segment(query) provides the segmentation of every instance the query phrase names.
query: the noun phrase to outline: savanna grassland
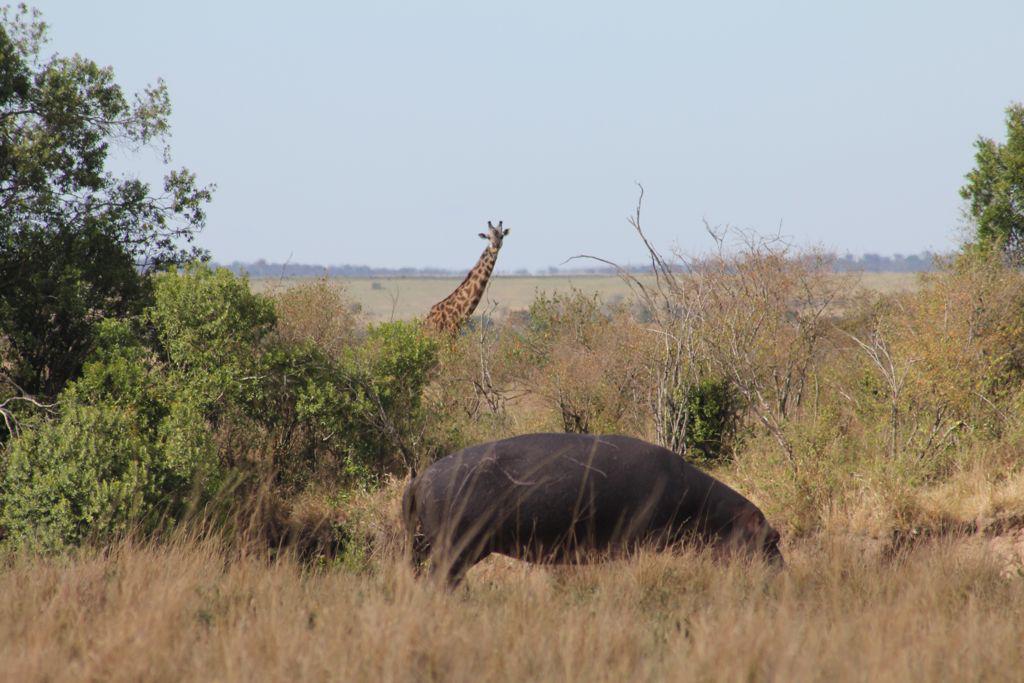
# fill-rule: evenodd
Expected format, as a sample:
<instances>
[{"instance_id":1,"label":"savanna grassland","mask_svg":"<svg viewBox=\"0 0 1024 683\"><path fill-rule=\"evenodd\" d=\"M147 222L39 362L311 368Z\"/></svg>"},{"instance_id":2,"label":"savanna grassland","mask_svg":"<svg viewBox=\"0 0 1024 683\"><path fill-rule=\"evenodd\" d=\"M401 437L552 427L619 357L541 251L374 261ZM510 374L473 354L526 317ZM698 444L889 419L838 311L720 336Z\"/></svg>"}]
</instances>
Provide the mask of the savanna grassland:
<instances>
[{"instance_id":1,"label":"savanna grassland","mask_svg":"<svg viewBox=\"0 0 1024 683\"><path fill-rule=\"evenodd\" d=\"M758 243L739 253L707 260L699 272L621 284L616 296L576 289L536 293L521 312L474 323L452 342L423 334L414 321L374 323L351 291L317 279L253 294L245 280L198 266L159 278L149 320L166 360L155 362L126 328L108 331L108 345L64 396L64 415L13 442L7 464L4 562L0 578L0 661L10 680L934 680L1014 680L1024 663L1024 425L1017 407L1024 394L1024 274L987 255L965 255L909 286L873 291L832 273L814 253L778 252ZM536 567L498 556L484 561L454 593L414 576L405 559L398 501L409 471L464 445L532 431L622 432L665 443L752 498L782 532L786 569L777 572L755 560L717 561L693 547L587 566ZM102 452L124 443L150 453L148 478L111 466L104 476L138 495L134 508L79 473L74 486L52 482L103 461ZM177 395L188 387L197 409L184 413L203 428L199 434L181 425ZM91 520L74 518L84 499L94 505ZM157 419L152 433L121 419ZM89 458L67 447L87 443Z\"/></svg>"},{"instance_id":2,"label":"savanna grassland","mask_svg":"<svg viewBox=\"0 0 1024 683\"><path fill-rule=\"evenodd\" d=\"M168 164L171 102L164 80L133 94L119 87L113 70L82 56L50 53L42 14L23 4L0 7L0 588L0 681L248 681L1021 680L1024 663L1024 235L1024 105L1007 108L1007 144L979 137L975 168L963 189L975 240L926 275L838 275L827 255L742 231L712 230L718 249L694 261L648 248L653 274L638 277L494 278L477 314L451 339L423 329L422 316L458 283L453 279L251 281L210 265L198 240L215 187L185 167L168 167L153 185L105 164L109 152L152 150ZM464 584L450 592L412 574L399 515L401 491L412 473L467 445L533 432L620 433L655 441L718 477L754 501L781 535L786 567L778 572L753 559L716 560L692 546L584 566L537 567L494 556L471 570ZM643 238L639 205L631 225Z\"/></svg>"},{"instance_id":3,"label":"savanna grassland","mask_svg":"<svg viewBox=\"0 0 1024 683\"><path fill-rule=\"evenodd\" d=\"M122 542L101 550L86 550L62 561L22 556L9 561L0 578L0 653L5 679L63 681L175 680L498 681L977 680L1017 680L1023 663L1024 581L1006 578L984 544L976 540L942 541L884 560L842 540L825 536L789 543L787 570L772 576L762 564L720 564L690 551L677 556L647 554L614 564L548 570L491 560L472 571L466 587L451 595L414 580L403 565L389 559L365 568L311 568L292 559L233 554L213 541L184 540L150 546Z\"/></svg>"},{"instance_id":4,"label":"savanna grassland","mask_svg":"<svg viewBox=\"0 0 1024 683\"><path fill-rule=\"evenodd\" d=\"M445 297L460 284L461 278L423 277L342 278L327 278L331 285L342 289L352 301L360 306L366 319L374 321L420 317L435 303ZM596 295L606 302L621 301L630 295L630 288L621 278L611 275L498 276L490 284L480 308L497 317L527 309L539 293L562 294L576 290L589 295ZM918 275L913 273L862 273L855 278L858 287L871 292L892 293L913 289L918 281ZM274 292L309 281L302 278L261 278L250 281L253 290L259 292ZM638 279L645 283L653 282L653 276L639 275Z\"/></svg>"}]
</instances>

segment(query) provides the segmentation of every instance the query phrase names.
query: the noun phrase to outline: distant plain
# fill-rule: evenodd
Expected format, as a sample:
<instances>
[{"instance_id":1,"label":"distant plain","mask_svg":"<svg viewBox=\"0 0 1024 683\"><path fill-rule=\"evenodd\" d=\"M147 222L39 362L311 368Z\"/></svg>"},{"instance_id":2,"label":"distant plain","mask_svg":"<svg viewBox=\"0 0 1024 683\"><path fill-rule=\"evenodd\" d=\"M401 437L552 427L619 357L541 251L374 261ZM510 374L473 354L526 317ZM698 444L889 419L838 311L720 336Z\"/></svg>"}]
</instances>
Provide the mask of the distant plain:
<instances>
[{"instance_id":1,"label":"distant plain","mask_svg":"<svg viewBox=\"0 0 1024 683\"><path fill-rule=\"evenodd\" d=\"M424 316L434 304L448 295L460 284L462 278L446 277L384 277L380 278L329 278L331 284L343 289L351 300L359 304L368 321L384 321L394 319L410 319ZM622 278L612 275L589 275L515 276L499 274L492 278L478 312L502 317L513 311L526 309L539 293L563 293L576 289L589 294L597 294L602 301L613 303L627 299L631 294L629 287ZM856 273L836 277L850 277L853 288L887 294L916 289L921 273ZM251 288L258 292L275 292L311 278L253 278ZM643 284L653 283L653 276L643 275L638 277Z\"/></svg>"}]
</instances>

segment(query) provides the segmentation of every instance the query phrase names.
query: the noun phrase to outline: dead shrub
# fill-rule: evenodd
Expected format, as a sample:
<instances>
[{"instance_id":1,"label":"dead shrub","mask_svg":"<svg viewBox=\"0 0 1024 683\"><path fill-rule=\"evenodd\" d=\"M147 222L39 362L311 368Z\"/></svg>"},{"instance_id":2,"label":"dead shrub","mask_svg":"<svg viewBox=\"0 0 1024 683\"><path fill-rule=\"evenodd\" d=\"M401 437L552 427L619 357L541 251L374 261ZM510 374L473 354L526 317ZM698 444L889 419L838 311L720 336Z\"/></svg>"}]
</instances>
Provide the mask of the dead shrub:
<instances>
[{"instance_id":1,"label":"dead shrub","mask_svg":"<svg viewBox=\"0 0 1024 683\"><path fill-rule=\"evenodd\" d=\"M1024 378L1024 274L1006 266L996 257L979 253L960 256L941 271L923 276L920 288L916 292L895 296L873 307L860 331L848 333L864 362L861 387L849 386L845 392L865 420L875 419L886 426L889 458L906 456L932 465L932 472L939 473L948 460L941 457L965 438L999 438L1014 422L1013 406ZM875 407L884 406L884 416L869 412L872 401Z\"/></svg>"},{"instance_id":2,"label":"dead shrub","mask_svg":"<svg viewBox=\"0 0 1024 683\"><path fill-rule=\"evenodd\" d=\"M432 416L432 436L435 444L450 451L471 443L509 436L530 429L518 421L518 411L513 410L528 393L524 380L529 371L517 329L507 322L497 322L485 315L488 322L471 326L440 350L437 370L426 392L425 398ZM433 454L435 458L446 453L439 451Z\"/></svg>"},{"instance_id":3,"label":"dead shrub","mask_svg":"<svg viewBox=\"0 0 1024 683\"><path fill-rule=\"evenodd\" d=\"M365 323L360 314L358 305L349 300L344 289L326 278L319 278L276 291L272 293L277 319L276 333L283 342L291 344L309 343L332 358L336 358L359 339Z\"/></svg>"},{"instance_id":4,"label":"dead shrub","mask_svg":"<svg viewBox=\"0 0 1024 683\"><path fill-rule=\"evenodd\" d=\"M575 290L568 294L540 295L531 307L529 329L522 337L533 365L528 381L531 390L543 399L555 422L563 431L581 433L621 433L643 435L649 431L650 418L647 409L647 394L650 386L648 357L651 353L651 337L643 331L623 304L606 306L596 297Z\"/></svg>"},{"instance_id":5,"label":"dead shrub","mask_svg":"<svg viewBox=\"0 0 1024 683\"><path fill-rule=\"evenodd\" d=\"M786 425L804 403L823 356L830 307L840 286L830 271L828 257L815 251L800 252L778 239L766 239L736 231L735 251L728 249L728 232L713 232L719 245L717 254L694 263L688 282L699 307L695 316L697 348L696 355L714 376L725 378L742 399L749 415L779 443L791 466L796 466L794 447Z\"/></svg>"},{"instance_id":6,"label":"dead shrub","mask_svg":"<svg viewBox=\"0 0 1024 683\"><path fill-rule=\"evenodd\" d=\"M694 416L691 404L683 399L708 382L726 382L741 400L744 412L779 443L791 467L795 466L794 446L787 435L786 422L804 400L807 386L821 358L830 307L843 283L831 272L828 256L816 251L799 251L780 238L764 238L753 233L730 228L716 229L706 225L718 248L712 254L695 260L677 252L666 258L648 240L640 223L643 189L631 224L647 248L655 281L649 285L623 269L619 270L651 320L647 327L657 338L660 347L654 369L653 409L658 443L685 454L693 441L687 437Z\"/></svg>"}]
</instances>

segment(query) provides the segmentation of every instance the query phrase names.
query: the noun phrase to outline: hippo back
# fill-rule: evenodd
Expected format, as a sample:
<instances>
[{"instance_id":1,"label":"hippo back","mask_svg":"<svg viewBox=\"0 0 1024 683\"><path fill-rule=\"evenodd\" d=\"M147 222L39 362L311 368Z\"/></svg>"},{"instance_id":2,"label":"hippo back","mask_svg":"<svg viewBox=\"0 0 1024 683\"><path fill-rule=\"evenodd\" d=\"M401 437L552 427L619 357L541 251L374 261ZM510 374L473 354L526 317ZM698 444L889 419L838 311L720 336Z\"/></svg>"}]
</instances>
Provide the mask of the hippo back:
<instances>
[{"instance_id":1,"label":"hippo back","mask_svg":"<svg viewBox=\"0 0 1024 683\"><path fill-rule=\"evenodd\" d=\"M562 434L532 434L469 447L435 462L413 483L417 516L432 546L456 547L456 554L498 552L533 560L565 560L582 552L611 550L643 542L672 543L689 533L706 538L727 534L740 512L755 507L738 493L690 465L670 450L629 437Z\"/></svg>"}]
</instances>

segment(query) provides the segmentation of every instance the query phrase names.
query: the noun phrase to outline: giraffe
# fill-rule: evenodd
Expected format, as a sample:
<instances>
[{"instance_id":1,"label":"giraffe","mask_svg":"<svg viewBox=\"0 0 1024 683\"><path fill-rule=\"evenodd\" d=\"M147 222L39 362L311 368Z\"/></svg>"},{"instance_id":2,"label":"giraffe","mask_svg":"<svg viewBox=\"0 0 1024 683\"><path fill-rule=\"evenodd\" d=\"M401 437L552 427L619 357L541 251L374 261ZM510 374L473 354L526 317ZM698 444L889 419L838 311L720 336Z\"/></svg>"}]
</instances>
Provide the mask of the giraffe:
<instances>
[{"instance_id":1,"label":"giraffe","mask_svg":"<svg viewBox=\"0 0 1024 683\"><path fill-rule=\"evenodd\" d=\"M504 228L501 220L496 227L488 220L488 233L479 233L479 237L490 242L477 262L460 285L447 297L432 307L424 322L427 327L436 331L454 336L469 319L479 303L494 267L503 239L510 231Z\"/></svg>"}]
</instances>

